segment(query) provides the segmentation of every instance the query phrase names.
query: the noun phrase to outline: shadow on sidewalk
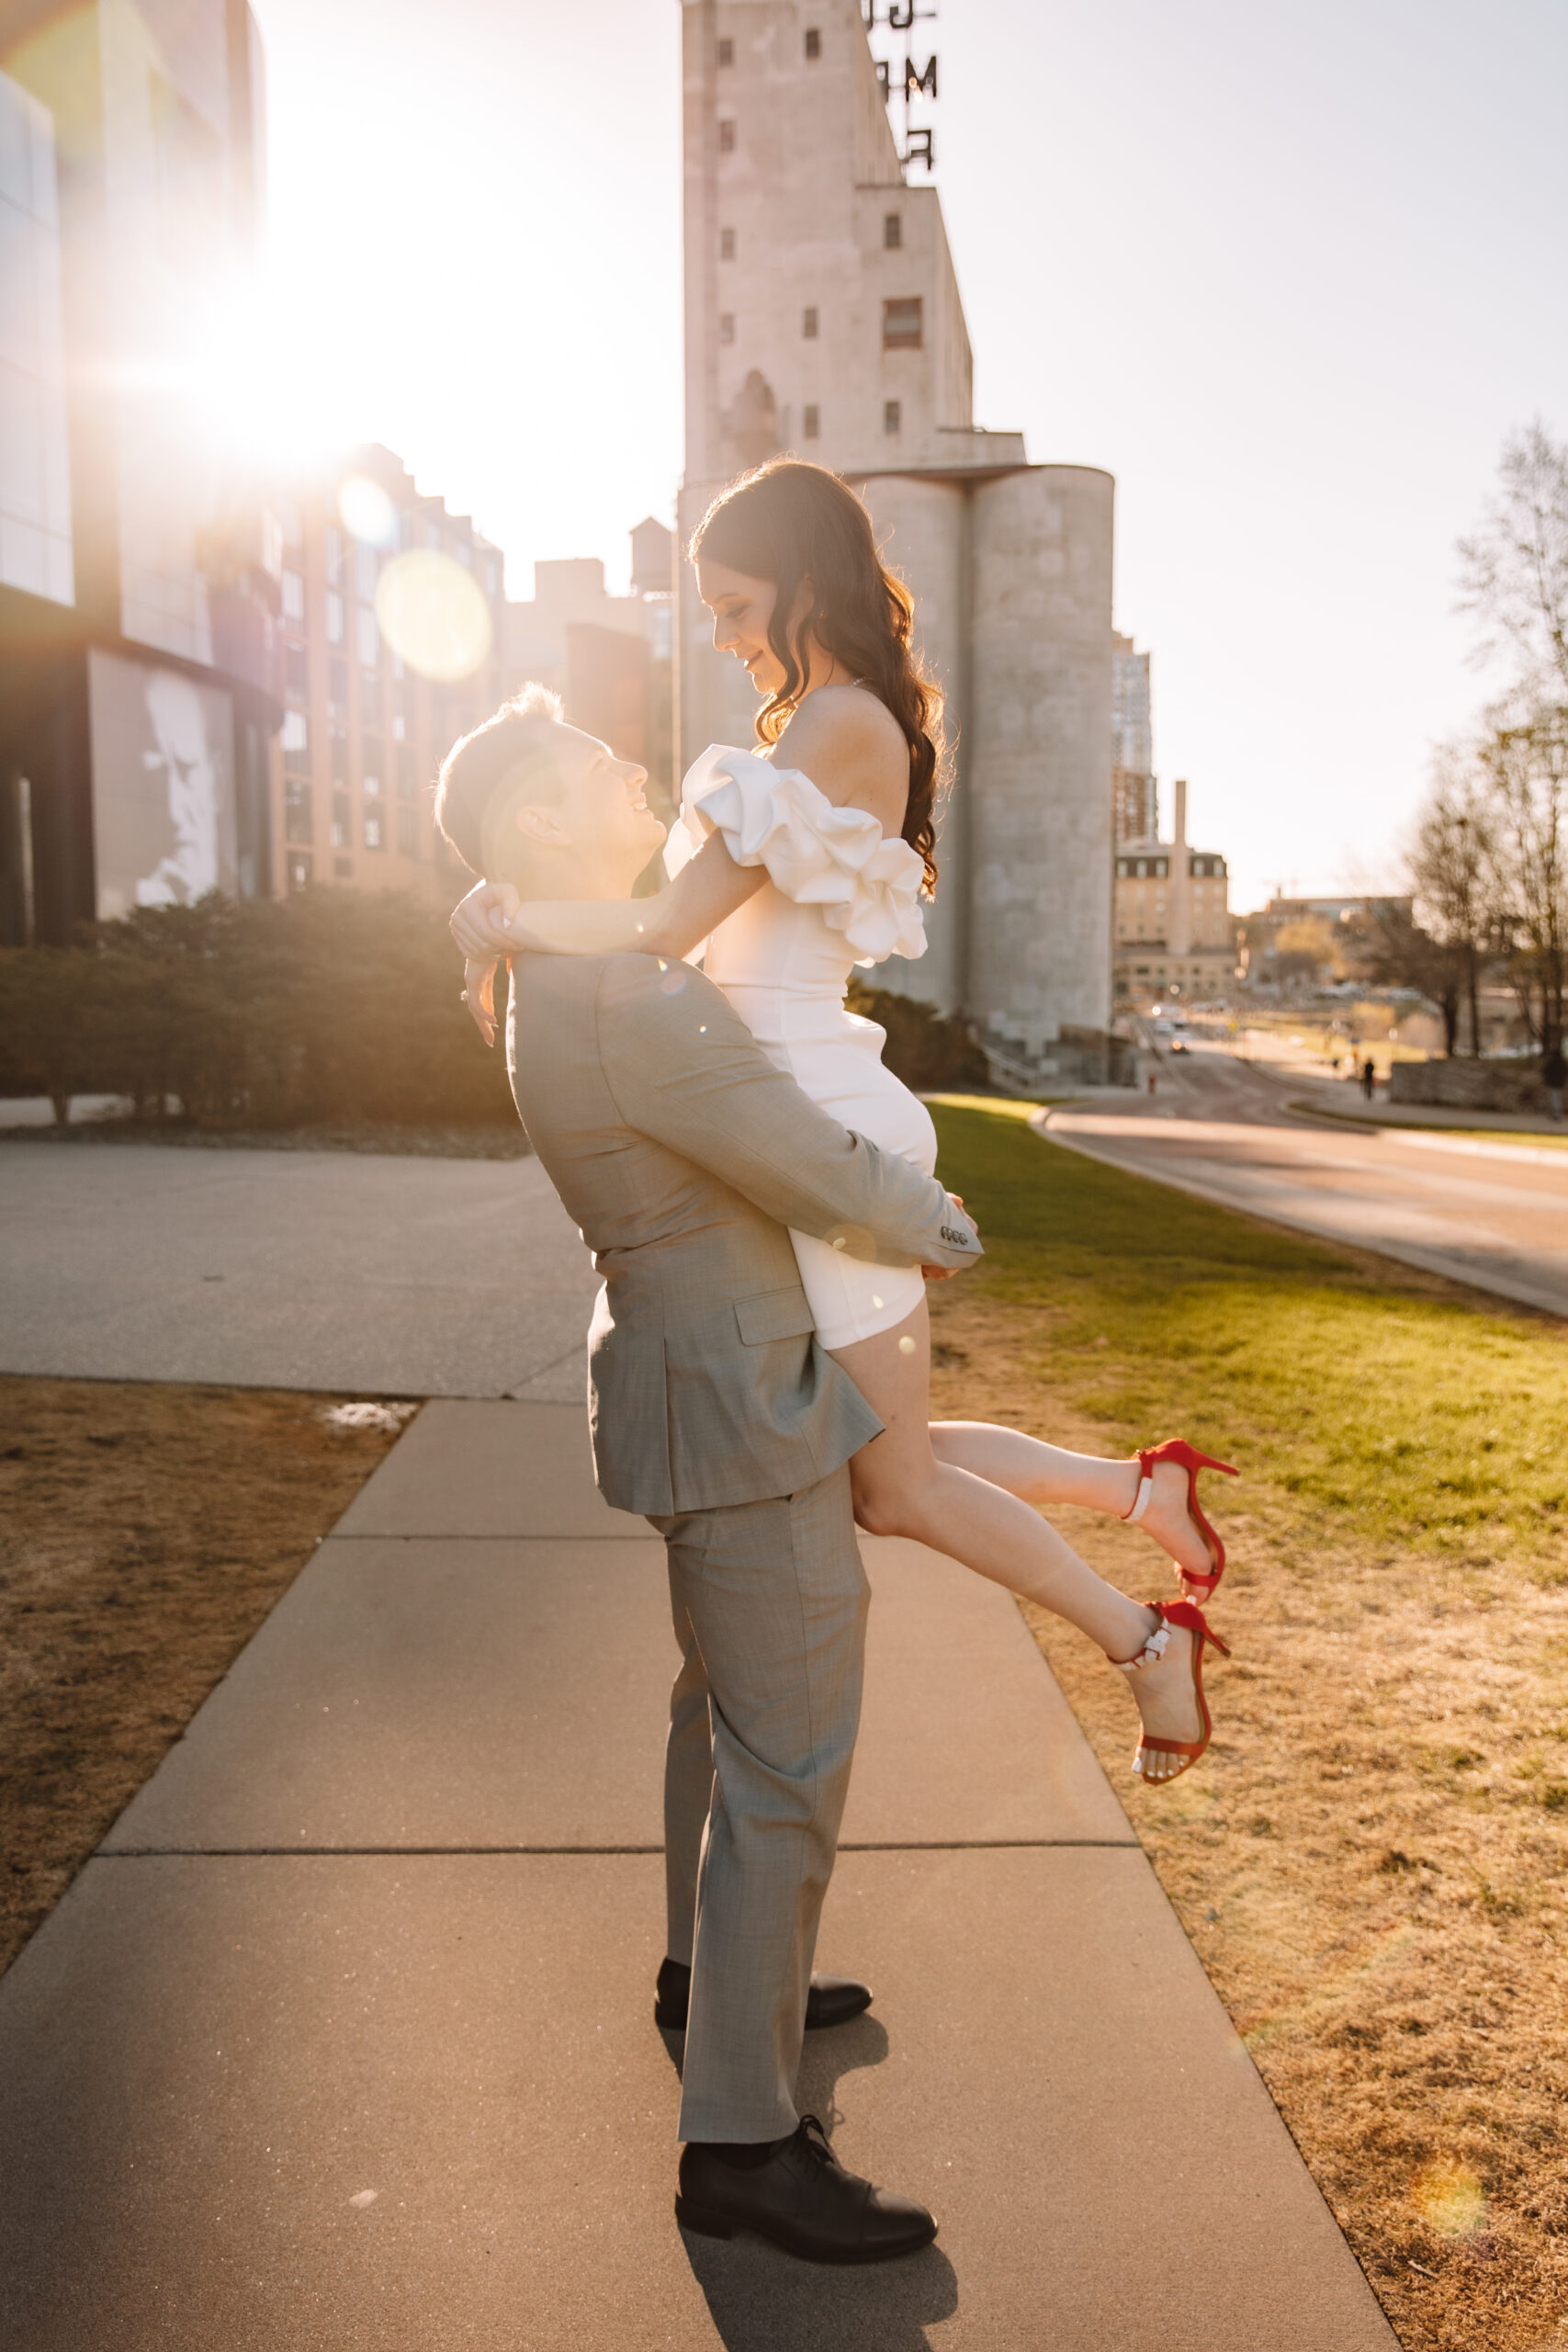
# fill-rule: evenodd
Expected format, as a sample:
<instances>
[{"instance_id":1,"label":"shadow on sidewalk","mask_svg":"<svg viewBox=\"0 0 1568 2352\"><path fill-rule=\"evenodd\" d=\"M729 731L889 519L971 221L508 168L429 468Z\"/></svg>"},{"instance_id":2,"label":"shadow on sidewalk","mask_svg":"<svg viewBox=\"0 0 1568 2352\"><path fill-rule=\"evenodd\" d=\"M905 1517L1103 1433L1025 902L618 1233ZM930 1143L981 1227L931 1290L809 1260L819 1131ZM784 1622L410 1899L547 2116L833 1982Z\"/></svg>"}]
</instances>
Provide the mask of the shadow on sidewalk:
<instances>
[{"instance_id":1,"label":"shadow on sidewalk","mask_svg":"<svg viewBox=\"0 0 1568 2352\"><path fill-rule=\"evenodd\" d=\"M926 2328L951 2316L958 2305L958 2278L940 2243L906 2260L866 2267L834 2267L804 2263L753 2237L719 2241L681 2231L684 2250L726 2352L841 2352L844 2346L874 2344L877 2352L930 2352ZM835 2093L842 2075L883 2063L890 2048L885 2027L869 2014L829 2033L813 2034L806 2042L797 2090L798 2109L818 2116L831 2134L840 2120ZM661 2035L678 2073L682 2037ZM854 2151L845 2148L845 2159L853 2166ZM897 2190L903 2184L893 2178L885 2185Z\"/></svg>"}]
</instances>

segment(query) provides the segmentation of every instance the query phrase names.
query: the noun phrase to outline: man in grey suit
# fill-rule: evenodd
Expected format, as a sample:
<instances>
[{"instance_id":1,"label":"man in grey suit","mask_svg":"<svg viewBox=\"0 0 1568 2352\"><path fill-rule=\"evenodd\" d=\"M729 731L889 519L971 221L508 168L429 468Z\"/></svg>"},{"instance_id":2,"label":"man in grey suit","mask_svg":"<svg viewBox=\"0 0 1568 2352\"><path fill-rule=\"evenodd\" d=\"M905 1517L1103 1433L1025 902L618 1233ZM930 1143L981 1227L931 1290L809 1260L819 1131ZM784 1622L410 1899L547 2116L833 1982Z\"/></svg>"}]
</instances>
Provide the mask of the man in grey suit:
<instances>
[{"instance_id":1,"label":"man in grey suit","mask_svg":"<svg viewBox=\"0 0 1568 2352\"><path fill-rule=\"evenodd\" d=\"M720 2236L745 2226L812 2260L863 2263L917 2251L936 2234L931 2214L844 2170L793 2097L804 2028L856 2014L871 1998L863 1987L810 1976L819 1911L831 1871L858 1725L868 1591L856 1544L846 1462L882 1426L841 1369L818 1345L786 1226L880 1263L959 1269L980 1254L972 1223L931 1177L840 1127L768 1060L720 992L694 969L649 956L523 956L514 962L506 1041L513 1091L529 1136L604 1277L590 1330L590 1405L597 1484L612 1505L648 1516L665 1539L680 1668L672 1692L665 1789L668 1943L656 2014L684 2028L678 2216L689 2227ZM454 748L443 770L438 815L446 835L475 871L514 883L525 898L625 898L663 836L641 793L646 773L559 720L554 699L534 687Z\"/></svg>"}]
</instances>

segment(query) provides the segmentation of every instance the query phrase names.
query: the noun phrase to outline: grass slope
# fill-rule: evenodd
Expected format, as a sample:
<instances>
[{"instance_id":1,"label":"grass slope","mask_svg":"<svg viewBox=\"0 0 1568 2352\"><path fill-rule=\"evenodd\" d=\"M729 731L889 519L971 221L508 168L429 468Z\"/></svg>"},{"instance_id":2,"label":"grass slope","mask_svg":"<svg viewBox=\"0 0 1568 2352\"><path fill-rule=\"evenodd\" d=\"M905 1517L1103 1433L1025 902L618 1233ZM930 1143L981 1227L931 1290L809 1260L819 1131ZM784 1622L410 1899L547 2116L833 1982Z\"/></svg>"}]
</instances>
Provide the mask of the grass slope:
<instances>
[{"instance_id":1,"label":"grass slope","mask_svg":"<svg viewBox=\"0 0 1568 2352\"><path fill-rule=\"evenodd\" d=\"M1125 1688L1078 1635L1026 1611L1207 1967L1405 2345L1543 2352L1568 2307L1568 1335L1562 1326L1372 1257L1314 1243L1067 1152L1029 1131L1023 1106L949 1098L936 1103L943 1177L977 1216L988 1253L983 1268L933 1294L937 1411L1001 1419L1107 1453L1179 1432L1245 1468L1242 1485L1206 1483L1232 1558L1213 1613L1237 1653L1212 1677L1218 1736L1205 1762L1168 1792L1146 1791L1128 1776L1134 1719ZM1133 1529L1063 1512L1068 1537L1124 1589L1168 1593L1169 1571Z\"/></svg>"}]
</instances>

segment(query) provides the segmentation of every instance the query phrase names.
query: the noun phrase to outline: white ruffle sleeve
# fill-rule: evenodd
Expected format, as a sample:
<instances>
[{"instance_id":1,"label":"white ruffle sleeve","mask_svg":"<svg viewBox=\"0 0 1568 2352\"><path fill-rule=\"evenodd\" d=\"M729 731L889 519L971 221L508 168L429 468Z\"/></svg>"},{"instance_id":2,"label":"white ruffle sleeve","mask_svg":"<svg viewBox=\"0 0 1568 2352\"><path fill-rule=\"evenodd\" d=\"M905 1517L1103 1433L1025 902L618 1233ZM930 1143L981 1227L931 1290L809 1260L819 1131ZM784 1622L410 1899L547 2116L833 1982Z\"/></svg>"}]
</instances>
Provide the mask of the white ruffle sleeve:
<instances>
[{"instance_id":1,"label":"white ruffle sleeve","mask_svg":"<svg viewBox=\"0 0 1568 2352\"><path fill-rule=\"evenodd\" d=\"M895 954L916 959L927 944L919 892L924 868L919 854L900 838L886 838L878 821L863 809L834 806L802 771L775 769L766 759L732 747L714 744L697 759L683 780L681 816L671 830L665 850L666 869L673 876L714 831L722 833L732 859L742 866L764 865L773 885L794 903L818 906L829 928L842 934L863 964L875 964Z\"/></svg>"}]
</instances>

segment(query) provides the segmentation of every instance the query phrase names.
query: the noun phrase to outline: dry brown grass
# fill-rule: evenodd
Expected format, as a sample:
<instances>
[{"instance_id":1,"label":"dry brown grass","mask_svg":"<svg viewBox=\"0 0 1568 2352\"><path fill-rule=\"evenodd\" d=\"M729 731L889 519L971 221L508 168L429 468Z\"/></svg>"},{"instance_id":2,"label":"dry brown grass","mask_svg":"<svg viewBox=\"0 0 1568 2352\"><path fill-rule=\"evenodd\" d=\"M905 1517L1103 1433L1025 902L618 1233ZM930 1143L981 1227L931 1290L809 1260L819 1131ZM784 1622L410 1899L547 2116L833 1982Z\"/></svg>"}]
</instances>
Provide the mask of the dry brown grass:
<instances>
[{"instance_id":1,"label":"dry brown grass","mask_svg":"<svg viewBox=\"0 0 1568 2352\"><path fill-rule=\"evenodd\" d=\"M1210 1679L1218 1735L1204 1762L1168 1792L1147 1791L1129 1774L1136 1719L1125 1688L1081 1637L1030 1609L1032 1627L1132 1817L1172 1903L1405 2346L1473 2352L1539 2352L1568 2345L1568 2160L1562 2109L1568 2077L1568 1593L1499 1558L1455 1576L1427 1558L1346 1540L1314 1541L1296 1498L1255 1477L1240 1489L1211 1480L1232 1555L1213 1615L1236 1651ZM1111 1451L1105 1430L1075 1408L1081 1362L1054 1379L1039 1317L973 1283L933 1294L938 1413L1004 1421L1096 1453ZM1105 1575L1142 1597L1175 1590L1154 1549L1133 1531L1083 1513L1061 1512L1062 1530Z\"/></svg>"},{"instance_id":2,"label":"dry brown grass","mask_svg":"<svg viewBox=\"0 0 1568 2352\"><path fill-rule=\"evenodd\" d=\"M323 1417L339 1398L259 1391L0 1377L0 1969L8 1964L393 1442L395 1428L333 1429Z\"/></svg>"}]
</instances>

